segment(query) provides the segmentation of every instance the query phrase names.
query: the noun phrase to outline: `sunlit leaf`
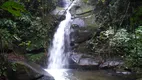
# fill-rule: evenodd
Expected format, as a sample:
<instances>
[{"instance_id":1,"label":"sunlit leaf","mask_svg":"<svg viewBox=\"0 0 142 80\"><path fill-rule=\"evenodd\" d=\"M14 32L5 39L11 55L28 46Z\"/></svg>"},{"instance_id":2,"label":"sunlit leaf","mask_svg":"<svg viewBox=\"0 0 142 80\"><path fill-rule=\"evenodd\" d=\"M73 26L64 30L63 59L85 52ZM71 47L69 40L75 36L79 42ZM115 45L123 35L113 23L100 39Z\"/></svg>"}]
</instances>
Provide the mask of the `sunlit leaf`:
<instances>
[{"instance_id":1,"label":"sunlit leaf","mask_svg":"<svg viewBox=\"0 0 142 80\"><path fill-rule=\"evenodd\" d=\"M7 11L11 13L12 15L17 16L21 16L21 13L27 12L25 8L23 8L25 7L16 2L12 1L8 1L4 3L3 4L1 7L2 9Z\"/></svg>"}]
</instances>

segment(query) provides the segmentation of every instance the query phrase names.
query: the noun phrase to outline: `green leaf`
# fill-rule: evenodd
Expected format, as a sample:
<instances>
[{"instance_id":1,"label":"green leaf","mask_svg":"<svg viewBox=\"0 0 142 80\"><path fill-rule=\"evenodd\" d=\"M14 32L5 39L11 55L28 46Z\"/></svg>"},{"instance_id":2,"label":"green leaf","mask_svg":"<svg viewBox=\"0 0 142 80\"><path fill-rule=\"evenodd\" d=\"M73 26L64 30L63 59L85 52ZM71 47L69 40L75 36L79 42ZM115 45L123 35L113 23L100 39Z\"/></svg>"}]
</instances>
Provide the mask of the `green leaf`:
<instances>
[{"instance_id":1,"label":"green leaf","mask_svg":"<svg viewBox=\"0 0 142 80\"><path fill-rule=\"evenodd\" d=\"M12 1L8 1L4 3L3 4L1 7L2 9L7 11L11 13L12 15L17 16L21 16L21 13L27 12L25 8L23 8L25 7L16 2Z\"/></svg>"}]
</instances>

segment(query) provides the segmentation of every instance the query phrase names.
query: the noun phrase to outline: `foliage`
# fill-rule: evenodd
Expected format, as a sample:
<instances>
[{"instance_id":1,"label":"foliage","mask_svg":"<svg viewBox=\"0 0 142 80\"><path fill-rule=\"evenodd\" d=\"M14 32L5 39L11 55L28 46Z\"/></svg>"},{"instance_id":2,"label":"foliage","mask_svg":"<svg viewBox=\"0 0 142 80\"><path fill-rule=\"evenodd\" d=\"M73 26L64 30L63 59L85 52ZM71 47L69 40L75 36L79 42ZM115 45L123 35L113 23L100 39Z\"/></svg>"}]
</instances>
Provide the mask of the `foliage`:
<instances>
[{"instance_id":1,"label":"foliage","mask_svg":"<svg viewBox=\"0 0 142 80\"><path fill-rule=\"evenodd\" d=\"M0 62L0 76L4 75L5 76L6 76L6 72L5 72L7 68L6 66L6 62L5 61L4 63L4 59L0 54L0 61L3 61L3 62Z\"/></svg>"},{"instance_id":2,"label":"foliage","mask_svg":"<svg viewBox=\"0 0 142 80\"><path fill-rule=\"evenodd\" d=\"M138 6L140 7L136 8L134 13L132 17L130 19L132 27L133 26L137 24L138 25L142 25L142 18L141 20L142 16L142 6Z\"/></svg>"},{"instance_id":3,"label":"foliage","mask_svg":"<svg viewBox=\"0 0 142 80\"><path fill-rule=\"evenodd\" d=\"M98 2L92 2L92 4L95 3L94 13L95 17L94 21L97 25L98 24L99 27L104 27L105 29L109 29L109 27L111 27L117 31L118 29L123 28L125 28L122 26L128 26L129 24L128 20L130 16L129 10L130 8L129 0L97 0ZM92 0L92 1L96 1L96 0Z\"/></svg>"},{"instance_id":4,"label":"foliage","mask_svg":"<svg viewBox=\"0 0 142 80\"><path fill-rule=\"evenodd\" d=\"M16 21L5 19L1 19L0 22L0 26L1 26L0 30L1 30L0 34L3 40L4 42L5 40L5 45L10 45L7 43L13 44L11 43L16 42L15 44L19 45L20 46L26 47L27 50L30 50L36 48L44 47L47 39L48 37L48 31L50 30L50 26L47 26L47 24L42 23L42 21L40 17L30 17L32 18L28 17L30 16L24 15L20 17L15 20Z\"/></svg>"},{"instance_id":5,"label":"foliage","mask_svg":"<svg viewBox=\"0 0 142 80\"><path fill-rule=\"evenodd\" d=\"M47 36L48 32L48 29L49 31L50 27L43 23L41 18L39 17L34 17L28 14L22 12L26 12L25 8L23 8L25 7L16 2L12 1L8 1L4 3L3 4L1 7L3 10L6 10L15 16L19 16L14 18L16 19L5 19L7 18L0 19L0 35L3 41L4 41L4 45L6 45L3 47L10 46L13 44L14 41L14 44L25 47L28 51L29 50L36 48L39 48L45 46L46 42L45 39L45 37L47 41L48 34Z\"/></svg>"},{"instance_id":6,"label":"foliage","mask_svg":"<svg viewBox=\"0 0 142 80\"><path fill-rule=\"evenodd\" d=\"M23 47L27 49L27 50L31 50L36 48L45 47L43 46L47 45L47 41L50 39L46 39L50 36L48 34L51 28L51 26L50 24L46 24L42 21L41 17L35 17L30 15L29 12L28 13L22 4L21 6L21 2L7 1L2 4L1 7L3 11L5 10L11 13L15 17L11 17L11 16L0 19L0 36L3 42L4 46L5 47L9 47L13 45L13 44L19 46L19 47ZM51 8L54 5L49 5L47 6ZM32 0L27 1L31 4L31 1L34 1ZM24 4L28 4L26 2L26 0ZM37 10L39 9L34 9ZM7 14L9 13L4 13ZM22 2L24 2L23 0ZM38 2L40 2L39 0Z\"/></svg>"},{"instance_id":7,"label":"foliage","mask_svg":"<svg viewBox=\"0 0 142 80\"><path fill-rule=\"evenodd\" d=\"M18 45L22 45L25 46L23 45L27 46L27 49L32 50L30 49L44 47L46 41L48 37L48 31L50 30L50 26L45 25L47 24L42 23L41 19L40 17L32 18L30 20L24 17L21 17L19 22L21 22L17 24L22 25L24 26L19 27L20 31L19 30L18 36L25 42ZM26 22L27 21L29 22Z\"/></svg>"},{"instance_id":8,"label":"foliage","mask_svg":"<svg viewBox=\"0 0 142 80\"><path fill-rule=\"evenodd\" d=\"M33 15L38 16L42 16L46 15L54 9L55 9L55 4L56 0L19 0L20 2L24 4L26 9Z\"/></svg>"},{"instance_id":9,"label":"foliage","mask_svg":"<svg viewBox=\"0 0 142 80\"><path fill-rule=\"evenodd\" d=\"M117 30L117 31L115 34L113 29L108 30L103 33L107 38L103 38L103 39L107 39L109 40L109 44L111 47L111 51L112 49L113 53L120 53L116 55L122 54L121 55L125 60L127 64L126 64L127 66L132 68L135 69L141 68L142 64L142 48L141 50L142 44L142 26L138 26L140 27L136 29L135 32L136 33L131 34L133 33L128 33L126 29L121 29Z\"/></svg>"},{"instance_id":10,"label":"foliage","mask_svg":"<svg viewBox=\"0 0 142 80\"><path fill-rule=\"evenodd\" d=\"M12 1L8 1L4 3L3 3L1 7L2 9L7 11L11 13L12 15L17 16L21 16L22 14L20 13L27 12L25 8L23 8L25 7L20 4L16 2Z\"/></svg>"},{"instance_id":11,"label":"foliage","mask_svg":"<svg viewBox=\"0 0 142 80\"><path fill-rule=\"evenodd\" d=\"M142 64L142 48L141 50L142 46L142 26L140 26L135 30L135 34L132 34L131 36L131 40L129 41L129 45L130 49L129 47L129 52L126 56L126 60L127 66L132 68L136 70L140 68L141 68Z\"/></svg>"},{"instance_id":12,"label":"foliage","mask_svg":"<svg viewBox=\"0 0 142 80\"><path fill-rule=\"evenodd\" d=\"M8 16L0 19L0 37L4 43L4 47L11 47L13 44L18 46L21 47L28 49L26 50L31 50L36 48L40 48L46 46L49 40L48 36L49 37L48 33L51 32L51 27L50 23L48 24L43 23L42 18L40 17L35 17L36 13L33 10L34 9L37 13L41 13L40 8L41 7L45 7L42 9L48 8L48 12L52 10L54 6L53 1L44 2L48 4L47 5L45 4L41 5L41 1L42 3L45 1L39 0L20 0L16 2L11 0L9 1L5 1L7 2L2 1L3 3L0 7L3 10L0 10L1 11L6 13L2 14L1 13L1 17L6 14L8 14ZM31 14L29 14L26 9L28 9L32 14L35 16L31 16ZM8 13L10 13L15 16L11 17ZM29 10L29 9L33 9L32 10ZM46 19L49 20L51 19ZM47 14L46 12L45 14ZM34 4L35 3L37 4ZM28 8L29 7L31 8ZM8 12L5 12L6 11Z\"/></svg>"},{"instance_id":13,"label":"foliage","mask_svg":"<svg viewBox=\"0 0 142 80\"><path fill-rule=\"evenodd\" d=\"M130 39L128 35L129 35L129 34L126 29L119 29L115 34L111 40L110 38L110 44L113 48L114 45L115 47L118 46L124 46L124 44L126 44Z\"/></svg>"},{"instance_id":14,"label":"foliage","mask_svg":"<svg viewBox=\"0 0 142 80\"><path fill-rule=\"evenodd\" d=\"M124 56L126 51L124 50L129 46L127 44L130 39L129 34L126 29L122 28L117 30L117 32L115 32L115 30L111 28L110 29L103 32L102 31L102 35L104 35L103 39L106 40L107 40L108 44L110 48L108 50L109 53L111 50L111 53L116 54L119 56L120 55Z\"/></svg>"},{"instance_id":15,"label":"foliage","mask_svg":"<svg viewBox=\"0 0 142 80\"><path fill-rule=\"evenodd\" d=\"M124 57L127 52L128 54L128 50L129 44L128 46L130 39L130 35L127 31L126 29L123 28L119 29L118 28L117 32L114 32L116 30L112 29L113 31L113 34L110 35L108 39L109 41L109 46L111 47L110 51L111 49L112 53L117 55L118 56L122 57L123 58Z\"/></svg>"},{"instance_id":16,"label":"foliage","mask_svg":"<svg viewBox=\"0 0 142 80\"><path fill-rule=\"evenodd\" d=\"M129 0L97 0L102 2L103 3L98 3L96 2L95 7L94 10L95 19L94 20L99 27L104 27L105 29L105 31L101 31L100 34L94 37L90 40L89 41L93 52L101 54L102 53L106 55L110 55L108 53L116 54L117 58L120 55L126 61L126 65L131 68L136 69L137 72L139 68L140 70L142 66L142 32L142 26L141 28L142 22L142 8L141 1L135 0L137 1ZM85 2L89 1L97 1L94 0L84 0ZM95 3L92 2L92 6ZM139 29L138 27L139 25Z\"/></svg>"},{"instance_id":17,"label":"foliage","mask_svg":"<svg viewBox=\"0 0 142 80\"><path fill-rule=\"evenodd\" d=\"M141 50L142 44L142 26L139 26L135 31L135 33L128 33L127 30L122 28L122 29L117 30L117 31L115 34L113 29L106 30L108 31L103 32L103 36L104 35L102 39L108 40L110 47L111 47L110 50L114 52L112 53L117 53L117 55L121 55L121 57L125 60L126 64L126 66L135 70L135 71L139 71L137 70L141 69L142 63L142 48Z\"/></svg>"},{"instance_id":18,"label":"foliage","mask_svg":"<svg viewBox=\"0 0 142 80\"><path fill-rule=\"evenodd\" d=\"M38 54L28 54L26 55L30 61L34 62L42 60L40 59L44 57L42 56L46 56L45 55L44 53L40 53Z\"/></svg>"},{"instance_id":19,"label":"foliage","mask_svg":"<svg viewBox=\"0 0 142 80\"><path fill-rule=\"evenodd\" d=\"M11 1L3 0L1 1L0 2L0 13L1 11L0 18L0 40L2 43L2 44L0 43L0 51L3 51L4 49L8 50L9 49L13 51L15 51L15 49L20 49L22 48L22 50L31 50L40 48L47 47L48 42L50 39L49 35L51 35L52 34L48 32L52 32L53 29L50 23L45 23L44 23L41 17L42 16L40 13L48 14L54 8L54 4L52 4L52 0L47 0L50 2L45 2L47 5L43 7L42 3L41 5L41 0L20 0L16 1L10 0ZM4 57L6 53L0 52L0 75L6 75L7 69L8 68L12 68L14 72L17 68L17 65L15 64L9 64ZM29 55L28 57L33 61L35 61L40 60L43 55L44 54L34 55L33 56ZM47 19L49 22L53 20L50 19ZM47 10L46 11L46 12L43 11ZM38 17L37 15L38 13ZM11 54L10 52L9 54ZM16 45L16 48L15 47Z\"/></svg>"},{"instance_id":20,"label":"foliage","mask_svg":"<svg viewBox=\"0 0 142 80\"><path fill-rule=\"evenodd\" d=\"M16 30L15 31L16 26L15 22L11 21L13 20L1 19L0 22L0 27L1 25L0 30L0 36L3 43L4 48L5 47L11 44L8 43L12 43L12 42L15 38L17 36L14 35Z\"/></svg>"}]
</instances>

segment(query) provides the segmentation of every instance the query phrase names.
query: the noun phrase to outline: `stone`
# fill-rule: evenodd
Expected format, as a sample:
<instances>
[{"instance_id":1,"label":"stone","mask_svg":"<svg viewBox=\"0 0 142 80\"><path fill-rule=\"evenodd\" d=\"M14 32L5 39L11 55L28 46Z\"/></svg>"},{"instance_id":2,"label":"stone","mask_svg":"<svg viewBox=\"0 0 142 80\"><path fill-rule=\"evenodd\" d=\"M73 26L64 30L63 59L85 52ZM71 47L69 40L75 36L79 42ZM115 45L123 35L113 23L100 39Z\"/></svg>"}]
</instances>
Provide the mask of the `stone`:
<instances>
[{"instance_id":1,"label":"stone","mask_svg":"<svg viewBox=\"0 0 142 80\"><path fill-rule=\"evenodd\" d=\"M74 29L73 33L72 31L71 34L71 39L74 39L70 42L76 43L80 43L86 41L92 37L93 32L90 30L83 28L77 28L79 29Z\"/></svg>"},{"instance_id":2,"label":"stone","mask_svg":"<svg viewBox=\"0 0 142 80\"><path fill-rule=\"evenodd\" d=\"M127 71L119 72L121 71L116 71L117 74L129 75L132 73Z\"/></svg>"},{"instance_id":3,"label":"stone","mask_svg":"<svg viewBox=\"0 0 142 80\"><path fill-rule=\"evenodd\" d=\"M84 54L73 54L72 53L71 58L74 62L79 63L80 60L83 55Z\"/></svg>"},{"instance_id":4,"label":"stone","mask_svg":"<svg viewBox=\"0 0 142 80\"><path fill-rule=\"evenodd\" d=\"M123 62L121 61L107 61L105 62L99 65L101 66L98 67L103 68L107 68L119 66L123 64Z\"/></svg>"},{"instance_id":5,"label":"stone","mask_svg":"<svg viewBox=\"0 0 142 80\"><path fill-rule=\"evenodd\" d=\"M87 58L83 58L79 60L81 61L78 62L79 65L90 65L93 66L91 65L97 66L100 64L93 59Z\"/></svg>"},{"instance_id":6,"label":"stone","mask_svg":"<svg viewBox=\"0 0 142 80\"><path fill-rule=\"evenodd\" d=\"M57 20L60 21L64 20L66 18L65 15L61 15L57 17Z\"/></svg>"},{"instance_id":7,"label":"stone","mask_svg":"<svg viewBox=\"0 0 142 80\"><path fill-rule=\"evenodd\" d=\"M74 53L70 56L73 62L74 61L77 65L82 66L89 66L87 67L91 66L95 66L99 68L104 69L114 68L118 66L121 66L125 63L123 61L119 60L111 60L103 61L102 57L101 56L97 56L97 55L94 57L90 55L86 54L78 53ZM125 71L122 71L121 74L131 74Z\"/></svg>"},{"instance_id":8,"label":"stone","mask_svg":"<svg viewBox=\"0 0 142 80\"><path fill-rule=\"evenodd\" d=\"M82 66L98 66L99 65L99 61L96 60L89 55L79 54L72 54L71 57L71 59L79 65ZM90 57L89 58L89 56L90 56Z\"/></svg>"},{"instance_id":9,"label":"stone","mask_svg":"<svg viewBox=\"0 0 142 80\"><path fill-rule=\"evenodd\" d=\"M72 24L75 24L79 26L80 27L84 27L85 25L85 23L83 19L79 18L75 18L74 20L73 18Z\"/></svg>"}]
</instances>

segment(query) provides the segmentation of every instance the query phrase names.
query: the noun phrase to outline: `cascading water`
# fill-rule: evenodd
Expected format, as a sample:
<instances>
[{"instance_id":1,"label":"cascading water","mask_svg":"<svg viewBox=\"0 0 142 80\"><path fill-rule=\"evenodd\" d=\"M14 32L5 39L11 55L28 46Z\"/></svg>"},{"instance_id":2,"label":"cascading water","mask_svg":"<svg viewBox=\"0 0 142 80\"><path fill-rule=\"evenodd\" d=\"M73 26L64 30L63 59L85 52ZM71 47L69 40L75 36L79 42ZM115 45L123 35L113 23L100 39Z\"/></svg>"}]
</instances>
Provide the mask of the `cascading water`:
<instances>
[{"instance_id":1,"label":"cascading water","mask_svg":"<svg viewBox=\"0 0 142 80\"><path fill-rule=\"evenodd\" d=\"M68 79L64 77L67 75L65 70L64 67L67 67L68 63L68 54L66 53L67 51L65 50L68 50L70 45L69 46L70 42L69 36L70 32L71 20L71 15L69 10L70 10L73 5L74 5L76 1L73 1L73 3L70 2L70 0L65 0L65 4L66 2L65 7L66 13L65 17L66 16L65 20L61 21L61 22L58 27L57 31L55 32L51 48L49 50L50 56L48 62L49 60L48 68L45 70L48 71L55 79L56 80L68 80Z\"/></svg>"}]
</instances>

